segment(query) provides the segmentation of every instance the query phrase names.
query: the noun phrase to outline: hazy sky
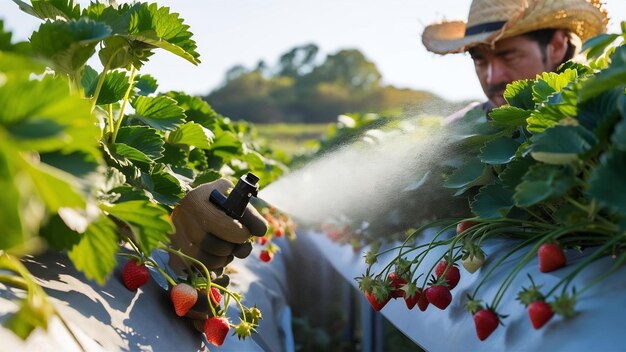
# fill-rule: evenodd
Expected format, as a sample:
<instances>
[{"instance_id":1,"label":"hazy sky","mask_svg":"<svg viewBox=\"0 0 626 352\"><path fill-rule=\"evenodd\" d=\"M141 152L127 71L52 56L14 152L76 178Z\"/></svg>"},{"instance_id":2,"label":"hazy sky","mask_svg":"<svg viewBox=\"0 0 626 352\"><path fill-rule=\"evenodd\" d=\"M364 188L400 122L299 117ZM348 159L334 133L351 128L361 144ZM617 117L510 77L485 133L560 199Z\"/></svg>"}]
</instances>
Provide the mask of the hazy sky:
<instances>
[{"instance_id":1,"label":"hazy sky","mask_svg":"<svg viewBox=\"0 0 626 352\"><path fill-rule=\"evenodd\" d=\"M446 19L466 19L470 0L234 0L156 0L161 5L169 6L173 12L178 12L194 33L202 63L196 66L160 50L140 72L153 74L159 82L161 91L181 90L191 94L206 94L221 84L226 70L238 63L252 69L260 59L273 66L281 54L296 46L308 43L317 43L323 56L345 48L356 48L377 65L383 76L384 83L402 87L429 90L449 100L484 99L469 57L464 54L441 56L427 52L421 43L420 34L425 26L435 21ZM11 0L0 0L0 18L5 19L5 28L11 30L17 38L25 40L39 24L39 20L21 12ZM607 0L606 6L611 16L610 31L619 31L619 21L626 20L626 0ZM77 0L83 5L89 1Z\"/></svg>"}]
</instances>

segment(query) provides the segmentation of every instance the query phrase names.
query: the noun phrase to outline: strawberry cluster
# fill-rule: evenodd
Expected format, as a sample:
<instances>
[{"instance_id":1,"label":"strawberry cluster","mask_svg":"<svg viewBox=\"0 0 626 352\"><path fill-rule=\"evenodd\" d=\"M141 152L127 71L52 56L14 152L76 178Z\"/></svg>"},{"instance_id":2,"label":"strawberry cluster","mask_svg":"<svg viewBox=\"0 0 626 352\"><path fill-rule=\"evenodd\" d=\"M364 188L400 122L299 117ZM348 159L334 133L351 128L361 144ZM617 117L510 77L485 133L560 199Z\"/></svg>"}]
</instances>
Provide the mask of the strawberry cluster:
<instances>
[{"instance_id":1,"label":"strawberry cluster","mask_svg":"<svg viewBox=\"0 0 626 352\"><path fill-rule=\"evenodd\" d=\"M186 278L170 277L152 258L135 255L130 255L131 259L126 263L122 271L122 281L126 288L133 291L146 284L150 278L148 267L149 266L160 272L168 281L170 288L170 297L175 315L181 317L189 316L196 320L198 316L204 316L203 331L208 342L216 346L221 346L232 326L239 339L244 339L254 333L261 317L261 311L255 307L250 308L241 304L241 296L237 293L229 290L213 282L211 274L201 262L180 252L165 248L171 253L179 256L199 268L199 272L193 271ZM238 305L241 312L239 324L232 324L226 316L229 300L225 301L222 308L222 295L227 295ZM208 313L196 312L192 315L190 313L198 303L200 299L206 299L209 307Z\"/></svg>"},{"instance_id":2,"label":"strawberry cluster","mask_svg":"<svg viewBox=\"0 0 626 352\"><path fill-rule=\"evenodd\" d=\"M296 225L289 216L272 207L263 207L260 211L264 218L268 223L268 233L264 236L256 238L256 241L262 248L259 254L259 259L264 262L267 263L271 262L275 254L279 251L279 247L271 242L275 238L279 238L286 236L291 239L295 238Z\"/></svg>"},{"instance_id":3,"label":"strawberry cluster","mask_svg":"<svg viewBox=\"0 0 626 352\"><path fill-rule=\"evenodd\" d=\"M480 245L489 235L505 229L495 223L467 220L449 224L439 231L430 243L414 247L423 249L410 259L405 255L413 250L405 248L407 242L398 248L400 254L396 257L378 273L372 273L372 268L378 261L378 257L389 250L378 253L379 248L375 245L365 256L365 261L369 266L365 274L358 278L359 286L374 310L381 311L391 299L404 299L407 309L413 309L416 305L423 312L431 305L441 310L447 309L453 299L452 291L460 281L462 276L459 262L469 275L474 274L485 265L486 256ZM564 251L560 245L544 236L518 264L502 285L491 304L484 305L481 300L475 298L482 283L490 277L493 270L487 271L471 295L467 295L465 305L468 311L472 314L477 336L481 341L487 339L496 329L506 317L497 311L500 301L513 277L534 257L538 258L538 268L541 273L548 273L564 267L567 261ZM544 296L540 291L541 285L536 285L530 276L531 286L522 290L518 295L518 300L527 307L530 322L535 329L539 329L549 322L555 314L565 317L573 317L576 294L569 294L565 289L549 303L547 297L554 293L556 288L571 282L571 274ZM441 246L448 246L448 251L431 267L418 275L418 270L422 268L424 260L432 249ZM446 239L442 239L445 233L456 226L456 234ZM493 264L498 267L503 258Z\"/></svg>"}]
</instances>

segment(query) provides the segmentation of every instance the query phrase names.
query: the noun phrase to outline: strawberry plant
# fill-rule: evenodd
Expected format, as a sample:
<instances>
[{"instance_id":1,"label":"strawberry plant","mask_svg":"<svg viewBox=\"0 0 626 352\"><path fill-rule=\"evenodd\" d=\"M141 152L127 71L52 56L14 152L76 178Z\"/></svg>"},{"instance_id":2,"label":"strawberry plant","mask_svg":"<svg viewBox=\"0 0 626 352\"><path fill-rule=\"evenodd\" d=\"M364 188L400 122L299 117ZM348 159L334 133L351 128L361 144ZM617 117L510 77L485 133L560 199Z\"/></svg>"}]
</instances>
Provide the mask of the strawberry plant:
<instances>
[{"instance_id":1,"label":"strawberry plant","mask_svg":"<svg viewBox=\"0 0 626 352\"><path fill-rule=\"evenodd\" d=\"M501 304L515 277L528 265L537 265L540 273L567 270L557 283L541 292L531 276L531 287L522 289L517 298L528 308L529 317L534 328L539 329L557 315L567 318L575 316L576 301L584 292L621 268L626 260L626 184L624 177L626 170L626 23L622 22L622 34L606 34L592 39L584 45L588 60L586 64L567 62L553 73L544 73L533 79L510 83L504 94L507 104L485 115L483 111L470 111L461 121L450 127L453 153L447 163L455 166L443 184L457 195L470 200L471 217L436 220L410 232L402 244L379 252L376 248L366 254L367 272L359 279L366 296L370 293L361 283L378 282L401 266L406 269L406 280L420 292L424 292L430 303L444 310L452 298L449 290L456 285L456 276L449 282L447 275L460 259L469 275L482 268L478 280L465 303L474 321L478 339L486 340L506 317L500 314ZM614 265L598 278L577 288L572 285L573 279L590 264L606 255L614 258ZM481 248L488 241L504 239L514 244L487 264L488 255ZM502 281L492 279L502 264L514 256L518 259ZM480 304L481 289L488 284L497 288L487 305ZM583 261L568 265L567 257L571 251L583 251ZM426 229L435 230L431 240L421 244L418 238ZM397 253L387 264L378 262L382 255ZM435 265L424 265L427 256L433 256ZM433 249L445 249L443 254ZM374 265L381 265L375 273Z\"/></svg>"},{"instance_id":2,"label":"strawberry plant","mask_svg":"<svg viewBox=\"0 0 626 352\"><path fill-rule=\"evenodd\" d=\"M172 287L178 287L184 278L168 277L149 256L156 249L169 251L187 261L194 261L168 246L173 227L169 215L175 205L192 187L223 177L238 178L250 171L259 176L261 186L267 185L287 169L282 162L273 158L272 152L259 146L249 139L251 127L245 123L235 123L217 113L202 99L180 92L157 93L158 84L155 78L139 71L157 51L165 51L195 65L200 61L193 35L181 18L166 7L144 3L122 4L94 2L83 8L71 1L14 1L23 11L43 21L27 42L13 44L0 21L0 133L3 141L0 147L1 221L4 231L0 239L0 269L9 273L0 275L0 282L26 289L28 294L6 325L24 339L37 327L47 328L47 317L57 313L47 302L43 291L17 259L26 254L36 254L48 247L57 250L66 251L74 266L89 278L102 285L109 277L121 254L119 242L132 249L131 260L124 272L123 282L132 290L146 281L145 265L163 272ZM240 306L242 323L236 325L239 337L250 336L259 319L250 317L250 309L240 304L239 295L211 281L211 274L204 267L193 289L215 288L229 297L222 312L217 310L219 299L213 294L207 296L214 318L224 313L231 298ZM98 61L102 68L97 70L86 63Z\"/></svg>"}]
</instances>

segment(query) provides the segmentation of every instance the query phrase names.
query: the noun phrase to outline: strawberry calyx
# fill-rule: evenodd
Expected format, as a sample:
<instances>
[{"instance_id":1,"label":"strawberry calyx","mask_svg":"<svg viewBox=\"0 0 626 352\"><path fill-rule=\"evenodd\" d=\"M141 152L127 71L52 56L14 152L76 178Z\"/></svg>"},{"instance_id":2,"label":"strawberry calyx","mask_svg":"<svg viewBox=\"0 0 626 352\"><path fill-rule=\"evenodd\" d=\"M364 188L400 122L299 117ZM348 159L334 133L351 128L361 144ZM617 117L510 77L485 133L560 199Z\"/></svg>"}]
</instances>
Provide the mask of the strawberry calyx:
<instances>
[{"instance_id":1,"label":"strawberry calyx","mask_svg":"<svg viewBox=\"0 0 626 352\"><path fill-rule=\"evenodd\" d=\"M531 303L538 301L544 301L545 297L540 291L541 285L536 285L531 276L529 274L528 276L531 282L530 286L526 288L523 287L521 291L518 294L516 298L518 300L527 308Z\"/></svg>"},{"instance_id":2,"label":"strawberry calyx","mask_svg":"<svg viewBox=\"0 0 626 352\"><path fill-rule=\"evenodd\" d=\"M241 319L240 323L234 326L234 334L236 334L239 340L244 339L247 337L251 336L252 332L256 332L255 327L255 325L246 321L242 320Z\"/></svg>"},{"instance_id":3,"label":"strawberry calyx","mask_svg":"<svg viewBox=\"0 0 626 352\"><path fill-rule=\"evenodd\" d=\"M577 313L574 308L576 303L576 296L575 291L571 295L566 292L564 292L560 295L556 297L550 304L551 307L555 314L561 315L565 318L569 318L574 317Z\"/></svg>"},{"instance_id":4,"label":"strawberry calyx","mask_svg":"<svg viewBox=\"0 0 626 352\"><path fill-rule=\"evenodd\" d=\"M467 297L467 302L465 305L466 309L469 313L473 315L479 311L484 309L483 304L482 306L481 300L478 300L474 298L468 294Z\"/></svg>"}]
</instances>

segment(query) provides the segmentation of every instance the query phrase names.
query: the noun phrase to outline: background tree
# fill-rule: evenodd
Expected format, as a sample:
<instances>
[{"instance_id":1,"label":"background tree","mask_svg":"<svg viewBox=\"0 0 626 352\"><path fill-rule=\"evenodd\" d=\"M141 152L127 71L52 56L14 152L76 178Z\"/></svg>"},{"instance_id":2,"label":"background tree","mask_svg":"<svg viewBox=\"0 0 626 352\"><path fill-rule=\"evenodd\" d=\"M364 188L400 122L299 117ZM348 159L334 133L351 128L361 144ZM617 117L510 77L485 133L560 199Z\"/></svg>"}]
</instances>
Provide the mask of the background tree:
<instances>
[{"instance_id":1,"label":"background tree","mask_svg":"<svg viewBox=\"0 0 626 352\"><path fill-rule=\"evenodd\" d=\"M345 49L329 55L323 60L318 60L319 48L314 44L305 44L291 49L280 56L275 67L270 67L261 59L253 69L248 69L239 64L226 71L224 84L204 98L207 102L226 115L236 120L245 120L258 123L292 122L305 123L321 123L334 122L340 113L365 113L370 112L394 115L421 113L434 113L442 115L455 110L463 103L449 103L431 93L427 92L382 85L382 76L374 63L366 58L358 49Z\"/></svg>"}]
</instances>

